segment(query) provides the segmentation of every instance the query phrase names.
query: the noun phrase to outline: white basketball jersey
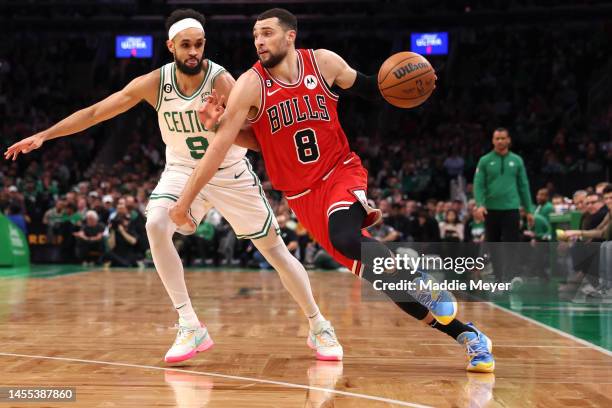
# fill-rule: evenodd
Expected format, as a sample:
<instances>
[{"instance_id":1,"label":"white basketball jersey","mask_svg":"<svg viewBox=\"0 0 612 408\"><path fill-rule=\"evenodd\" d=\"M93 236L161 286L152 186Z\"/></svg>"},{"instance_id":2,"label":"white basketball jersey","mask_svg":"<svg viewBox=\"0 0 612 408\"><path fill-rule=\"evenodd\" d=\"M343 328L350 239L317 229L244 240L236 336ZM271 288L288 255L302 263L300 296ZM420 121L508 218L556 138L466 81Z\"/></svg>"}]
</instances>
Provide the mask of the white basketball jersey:
<instances>
[{"instance_id":1,"label":"white basketball jersey","mask_svg":"<svg viewBox=\"0 0 612 408\"><path fill-rule=\"evenodd\" d=\"M203 81L199 88L190 96L183 95L177 85L175 62L164 65L161 69L160 86L156 109L158 113L158 120L162 138L166 146L166 163L180 165L195 168L197 161L203 157L206 150L214 137L215 133L206 129L198 118L197 111L202 104L205 97L211 93L217 76L226 70L222 67L208 59L208 68ZM244 157L247 149L232 144L221 166L226 167L236 163Z\"/></svg>"}]
</instances>

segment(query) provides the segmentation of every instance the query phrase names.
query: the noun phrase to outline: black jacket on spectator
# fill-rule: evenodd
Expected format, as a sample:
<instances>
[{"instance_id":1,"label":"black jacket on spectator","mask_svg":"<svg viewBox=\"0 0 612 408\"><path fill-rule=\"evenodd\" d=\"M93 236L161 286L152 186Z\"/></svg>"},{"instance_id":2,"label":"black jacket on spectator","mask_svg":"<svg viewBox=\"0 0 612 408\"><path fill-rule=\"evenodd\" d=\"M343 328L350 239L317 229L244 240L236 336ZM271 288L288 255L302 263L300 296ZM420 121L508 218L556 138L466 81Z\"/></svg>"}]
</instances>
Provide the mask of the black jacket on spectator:
<instances>
[{"instance_id":1,"label":"black jacket on spectator","mask_svg":"<svg viewBox=\"0 0 612 408\"><path fill-rule=\"evenodd\" d=\"M415 242L440 242L440 231L438 223L436 220L427 214L419 214L415 219L413 223L413 227L414 233L413 237ZM424 218L424 222L422 225L418 218Z\"/></svg>"}]
</instances>

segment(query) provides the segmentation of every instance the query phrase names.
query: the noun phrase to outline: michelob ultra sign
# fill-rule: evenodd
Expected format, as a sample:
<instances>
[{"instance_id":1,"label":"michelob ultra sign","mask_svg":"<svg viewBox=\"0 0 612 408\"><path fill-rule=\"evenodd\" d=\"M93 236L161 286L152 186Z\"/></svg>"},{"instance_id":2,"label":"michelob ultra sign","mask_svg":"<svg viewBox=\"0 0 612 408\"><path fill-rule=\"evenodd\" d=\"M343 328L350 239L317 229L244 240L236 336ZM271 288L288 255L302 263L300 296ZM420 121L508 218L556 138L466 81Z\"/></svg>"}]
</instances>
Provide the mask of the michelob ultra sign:
<instances>
[{"instance_id":1,"label":"michelob ultra sign","mask_svg":"<svg viewBox=\"0 0 612 408\"><path fill-rule=\"evenodd\" d=\"M423 55L444 55L448 54L448 32L435 32L431 33L411 33L411 51Z\"/></svg>"},{"instance_id":2,"label":"michelob ultra sign","mask_svg":"<svg viewBox=\"0 0 612 408\"><path fill-rule=\"evenodd\" d=\"M118 35L116 38L116 58L151 58L153 54L153 40L151 35Z\"/></svg>"}]
</instances>

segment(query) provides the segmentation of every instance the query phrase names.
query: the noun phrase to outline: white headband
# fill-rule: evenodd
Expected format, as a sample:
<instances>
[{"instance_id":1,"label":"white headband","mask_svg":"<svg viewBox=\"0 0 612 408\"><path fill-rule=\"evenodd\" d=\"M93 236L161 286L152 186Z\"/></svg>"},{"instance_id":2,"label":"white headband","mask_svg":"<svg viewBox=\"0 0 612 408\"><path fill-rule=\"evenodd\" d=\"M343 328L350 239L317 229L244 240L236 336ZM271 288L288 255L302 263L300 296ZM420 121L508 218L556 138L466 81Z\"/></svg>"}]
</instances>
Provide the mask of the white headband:
<instances>
[{"instance_id":1,"label":"white headband","mask_svg":"<svg viewBox=\"0 0 612 408\"><path fill-rule=\"evenodd\" d=\"M185 18L175 23L171 26L169 30L168 35L169 40L172 40L179 32L189 28L197 28L203 31L205 31L201 23L195 19L191 18Z\"/></svg>"}]
</instances>

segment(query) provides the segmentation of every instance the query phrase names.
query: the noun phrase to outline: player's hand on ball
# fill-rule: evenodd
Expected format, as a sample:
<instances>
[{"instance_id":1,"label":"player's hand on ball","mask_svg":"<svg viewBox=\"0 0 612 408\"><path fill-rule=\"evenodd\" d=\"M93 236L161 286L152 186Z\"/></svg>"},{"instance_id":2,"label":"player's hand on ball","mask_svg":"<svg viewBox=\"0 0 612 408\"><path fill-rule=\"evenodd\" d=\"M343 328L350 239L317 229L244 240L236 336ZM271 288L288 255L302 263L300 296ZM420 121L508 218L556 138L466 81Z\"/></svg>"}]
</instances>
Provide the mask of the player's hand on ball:
<instances>
[{"instance_id":1,"label":"player's hand on ball","mask_svg":"<svg viewBox=\"0 0 612 408\"><path fill-rule=\"evenodd\" d=\"M169 209L169 217L179 228L182 227L187 230L195 230L196 227L193 221L189 218L188 214L188 210L177 204L173 204Z\"/></svg>"},{"instance_id":2,"label":"player's hand on ball","mask_svg":"<svg viewBox=\"0 0 612 408\"><path fill-rule=\"evenodd\" d=\"M16 160L19 154L21 153L25 154L37 149L42 145L44 141L40 134L38 134L25 138L9 147L7 149L4 154L6 160Z\"/></svg>"},{"instance_id":3,"label":"player's hand on ball","mask_svg":"<svg viewBox=\"0 0 612 408\"><path fill-rule=\"evenodd\" d=\"M203 123L206 129L213 129L218 122L225 110L224 105L224 96L219 97L215 89L213 89L211 94L206 97L203 104L198 111L199 120Z\"/></svg>"}]
</instances>

